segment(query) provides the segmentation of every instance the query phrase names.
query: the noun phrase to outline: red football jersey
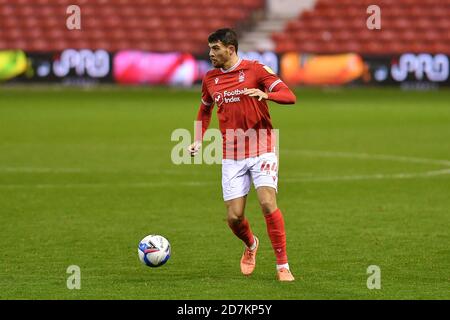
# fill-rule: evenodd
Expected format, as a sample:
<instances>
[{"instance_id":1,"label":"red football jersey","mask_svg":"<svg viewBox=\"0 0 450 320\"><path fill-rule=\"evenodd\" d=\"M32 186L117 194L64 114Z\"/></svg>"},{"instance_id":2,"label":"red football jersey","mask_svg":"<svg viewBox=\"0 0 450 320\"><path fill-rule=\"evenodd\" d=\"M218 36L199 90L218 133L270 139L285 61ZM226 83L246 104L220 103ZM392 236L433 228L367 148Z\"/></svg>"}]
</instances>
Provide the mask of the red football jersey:
<instances>
[{"instance_id":1,"label":"red football jersey","mask_svg":"<svg viewBox=\"0 0 450 320\"><path fill-rule=\"evenodd\" d=\"M243 94L245 89L257 88L265 92L270 92L283 81L269 68L256 61L239 59L235 65L227 70L219 69L210 70L204 77L202 87L202 104L205 110L202 112L209 113L216 103L220 130L223 138L223 158L234 159L240 159L257 156L269 152L275 152L275 137L267 103L263 98L260 102L257 97L250 97ZM209 119L203 119L200 111L198 119L203 122L203 134L209 123Z\"/></svg>"}]
</instances>

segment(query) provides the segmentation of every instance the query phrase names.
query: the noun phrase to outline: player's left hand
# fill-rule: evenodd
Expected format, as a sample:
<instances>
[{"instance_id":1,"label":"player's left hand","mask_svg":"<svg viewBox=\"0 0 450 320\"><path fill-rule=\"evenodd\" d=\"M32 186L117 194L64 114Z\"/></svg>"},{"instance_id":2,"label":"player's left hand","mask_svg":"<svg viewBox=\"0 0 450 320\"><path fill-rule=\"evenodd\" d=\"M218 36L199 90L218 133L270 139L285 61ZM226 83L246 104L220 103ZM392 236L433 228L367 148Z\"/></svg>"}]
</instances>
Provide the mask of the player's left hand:
<instances>
[{"instance_id":1,"label":"player's left hand","mask_svg":"<svg viewBox=\"0 0 450 320\"><path fill-rule=\"evenodd\" d=\"M251 97L258 97L258 101L260 101L263 99L268 99L268 94L264 92L259 89L252 88L254 89L248 89L244 90L244 95L247 95Z\"/></svg>"}]
</instances>

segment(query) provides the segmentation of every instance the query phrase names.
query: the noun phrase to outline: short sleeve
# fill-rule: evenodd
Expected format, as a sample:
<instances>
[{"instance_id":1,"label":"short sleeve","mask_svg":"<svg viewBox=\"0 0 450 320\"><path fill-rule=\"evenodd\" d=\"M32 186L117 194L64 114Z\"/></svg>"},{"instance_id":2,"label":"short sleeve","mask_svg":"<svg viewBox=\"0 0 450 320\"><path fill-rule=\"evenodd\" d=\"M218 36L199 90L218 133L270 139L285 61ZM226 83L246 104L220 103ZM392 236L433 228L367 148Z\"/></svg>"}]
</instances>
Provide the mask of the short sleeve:
<instances>
[{"instance_id":1,"label":"short sleeve","mask_svg":"<svg viewBox=\"0 0 450 320\"><path fill-rule=\"evenodd\" d=\"M206 84L206 78L204 78L202 84L202 93L201 100L203 104L207 106L211 106L213 104L213 100L208 91Z\"/></svg>"},{"instance_id":2,"label":"short sleeve","mask_svg":"<svg viewBox=\"0 0 450 320\"><path fill-rule=\"evenodd\" d=\"M282 81L275 73L272 69L256 61L255 66L255 71L257 78L257 82L269 92L273 92L271 91L280 83L282 83Z\"/></svg>"}]
</instances>

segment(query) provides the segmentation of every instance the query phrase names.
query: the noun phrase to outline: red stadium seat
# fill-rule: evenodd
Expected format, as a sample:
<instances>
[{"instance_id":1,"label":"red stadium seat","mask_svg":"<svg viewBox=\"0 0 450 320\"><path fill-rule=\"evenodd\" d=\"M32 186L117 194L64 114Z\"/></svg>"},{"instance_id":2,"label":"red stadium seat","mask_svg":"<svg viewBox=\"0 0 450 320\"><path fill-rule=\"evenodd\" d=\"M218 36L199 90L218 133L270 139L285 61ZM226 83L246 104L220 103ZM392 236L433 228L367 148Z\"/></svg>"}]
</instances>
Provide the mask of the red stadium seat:
<instances>
[{"instance_id":1,"label":"red stadium seat","mask_svg":"<svg viewBox=\"0 0 450 320\"><path fill-rule=\"evenodd\" d=\"M165 51L186 51L204 53L207 48L207 36L214 30L224 26L234 27L245 20L253 10L264 7L265 0L242 0L238 8L235 3L227 0L64 0L0 0L0 50L14 46L19 49L34 51L59 51L66 47L75 48L94 46L112 50L133 49ZM66 25L67 14L66 10L69 5L78 5L81 9L81 30L67 30Z\"/></svg>"},{"instance_id":2,"label":"red stadium seat","mask_svg":"<svg viewBox=\"0 0 450 320\"><path fill-rule=\"evenodd\" d=\"M37 0L0 0L0 50L17 44L19 49L52 51L59 50L65 45L72 47L100 44L105 48L125 48L129 46L136 49L148 50L152 48L159 51L175 51L180 47L186 50L203 53L206 48L206 38L211 31L224 26L234 27L247 20L253 11L266 5L264 0L241 0L237 8L235 2L227 0ZM278 52L297 49L331 53L352 50L369 54L386 54L407 51L417 52L430 50L449 54L450 40L450 0L380 0L374 1L382 8L381 17L381 30L368 30L366 24L367 17L366 8L375 3L371 0L318 0L313 9L307 11L286 24L283 32L272 35ZM81 31L77 30L70 31L66 29L67 7L74 3L82 8Z\"/></svg>"},{"instance_id":3,"label":"red stadium seat","mask_svg":"<svg viewBox=\"0 0 450 320\"><path fill-rule=\"evenodd\" d=\"M297 46L294 43L290 42L279 42L281 43L277 43L277 45L276 50L280 52L288 52L295 51L297 50Z\"/></svg>"},{"instance_id":4,"label":"red stadium seat","mask_svg":"<svg viewBox=\"0 0 450 320\"><path fill-rule=\"evenodd\" d=\"M291 38L300 43L297 48L302 51L315 52L342 52L342 50L368 54L387 54L407 52L425 52L430 51L450 54L450 38L448 30L450 30L450 0L375 0L318 0L312 10L305 11L298 17L288 22L282 33L274 33L272 38L276 44L276 51L281 52L292 50L291 45L286 43ZM368 6L376 3L381 9L381 30L368 30L366 22L369 15L365 12Z\"/></svg>"}]
</instances>

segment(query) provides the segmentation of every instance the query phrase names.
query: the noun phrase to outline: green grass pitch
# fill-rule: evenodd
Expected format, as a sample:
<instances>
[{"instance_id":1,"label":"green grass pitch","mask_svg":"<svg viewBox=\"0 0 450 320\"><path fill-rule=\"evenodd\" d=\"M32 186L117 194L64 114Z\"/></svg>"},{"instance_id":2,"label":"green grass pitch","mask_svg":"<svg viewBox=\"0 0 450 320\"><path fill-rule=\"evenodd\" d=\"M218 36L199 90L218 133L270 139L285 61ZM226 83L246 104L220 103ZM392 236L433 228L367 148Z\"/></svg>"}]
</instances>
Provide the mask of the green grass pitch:
<instances>
[{"instance_id":1,"label":"green grass pitch","mask_svg":"<svg viewBox=\"0 0 450 320\"><path fill-rule=\"evenodd\" d=\"M249 196L246 213L253 229L261 241L255 273L247 278L240 274L238 263L244 246L228 229L221 192L221 165L174 165L169 158L175 143L169 138L176 127L192 130L200 99L200 90L184 90L104 87L90 90L47 88L0 88L0 299L450 299L450 91L408 92L392 89L303 89L296 91L298 99L296 106L270 105L274 126L280 130L280 163L278 203L285 216L288 252L291 268L297 280L293 283L278 283L275 279L275 260L253 189ZM138 262L137 244L146 234L165 235L171 242L173 255L165 266L154 270ZM81 290L69 290L66 285L70 264L81 268ZM381 289L367 289L367 269L372 264L381 269ZM215 112L211 127L218 127Z\"/></svg>"}]
</instances>

